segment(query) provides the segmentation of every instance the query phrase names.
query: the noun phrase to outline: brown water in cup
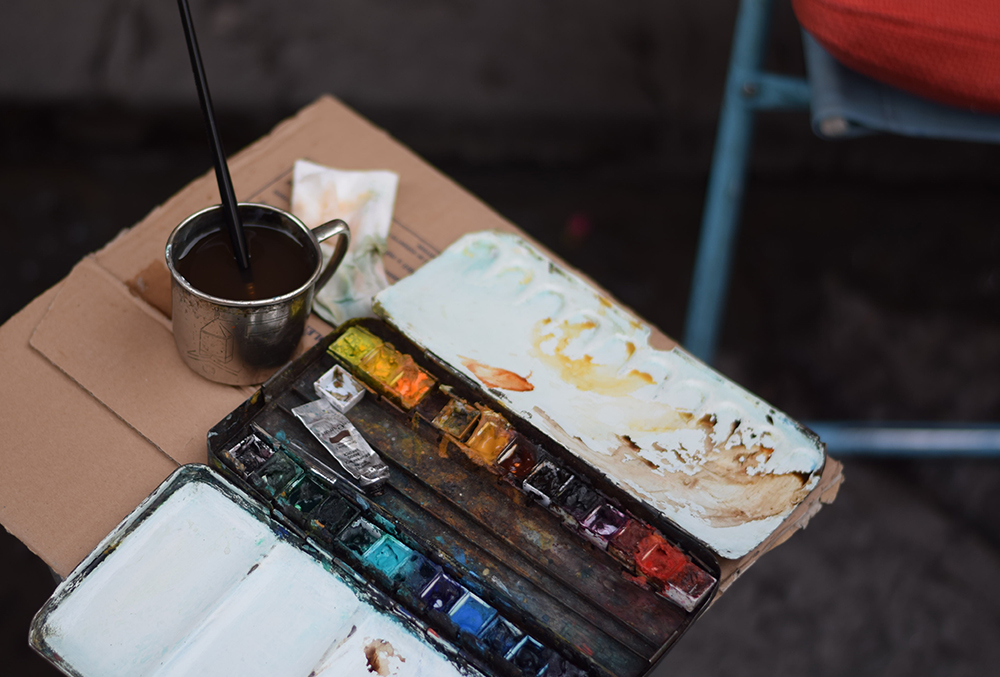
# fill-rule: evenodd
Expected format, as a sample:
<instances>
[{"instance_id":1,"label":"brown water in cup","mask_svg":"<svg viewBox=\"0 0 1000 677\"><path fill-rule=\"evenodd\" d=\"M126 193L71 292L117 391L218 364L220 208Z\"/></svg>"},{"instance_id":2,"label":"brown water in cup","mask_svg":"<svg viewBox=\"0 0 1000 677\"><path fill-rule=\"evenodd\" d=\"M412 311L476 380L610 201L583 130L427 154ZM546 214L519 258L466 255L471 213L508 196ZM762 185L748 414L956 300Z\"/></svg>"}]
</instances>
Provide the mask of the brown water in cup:
<instances>
[{"instance_id":1,"label":"brown water in cup","mask_svg":"<svg viewBox=\"0 0 1000 677\"><path fill-rule=\"evenodd\" d=\"M314 272L314 268L305 264L310 256L303 243L282 231L265 225L244 223L244 228L250 256L250 275L238 268L228 230L217 230L207 233L189 244L176 261L176 269L192 286L213 297L243 301L281 296L297 289L306 283Z\"/></svg>"},{"instance_id":2,"label":"brown water in cup","mask_svg":"<svg viewBox=\"0 0 1000 677\"><path fill-rule=\"evenodd\" d=\"M349 244L349 230L345 222L336 219L310 230L298 218L276 207L262 204L239 203L240 219L246 226L251 266L250 275L238 269L220 205L212 206L188 217L170 234L165 249L165 260L171 273L172 329L180 357L192 370L211 380L232 385L260 384L291 358L303 335L316 289L324 286L343 259ZM333 238L334 252L324 267L320 242Z\"/></svg>"}]
</instances>

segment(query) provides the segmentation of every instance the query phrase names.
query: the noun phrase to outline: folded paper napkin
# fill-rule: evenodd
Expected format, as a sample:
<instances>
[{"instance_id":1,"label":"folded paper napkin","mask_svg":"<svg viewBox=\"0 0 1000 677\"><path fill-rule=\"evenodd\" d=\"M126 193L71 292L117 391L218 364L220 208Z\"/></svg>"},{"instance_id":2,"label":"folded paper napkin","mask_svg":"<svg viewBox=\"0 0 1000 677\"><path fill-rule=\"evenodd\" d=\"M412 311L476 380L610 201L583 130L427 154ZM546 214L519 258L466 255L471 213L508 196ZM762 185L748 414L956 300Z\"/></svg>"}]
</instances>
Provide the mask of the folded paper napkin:
<instances>
[{"instance_id":1,"label":"folded paper napkin","mask_svg":"<svg viewBox=\"0 0 1000 677\"><path fill-rule=\"evenodd\" d=\"M346 171L329 168L300 159L294 165L291 212L311 228L336 218L346 221L351 231L351 244L345 259L329 282L315 294L314 310L325 320L338 325L352 318L372 316L371 303L375 294L389 285L383 265L399 176L391 171ZM325 261L333 254L333 240L322 244Z\"/></svg>"}]
</instances>

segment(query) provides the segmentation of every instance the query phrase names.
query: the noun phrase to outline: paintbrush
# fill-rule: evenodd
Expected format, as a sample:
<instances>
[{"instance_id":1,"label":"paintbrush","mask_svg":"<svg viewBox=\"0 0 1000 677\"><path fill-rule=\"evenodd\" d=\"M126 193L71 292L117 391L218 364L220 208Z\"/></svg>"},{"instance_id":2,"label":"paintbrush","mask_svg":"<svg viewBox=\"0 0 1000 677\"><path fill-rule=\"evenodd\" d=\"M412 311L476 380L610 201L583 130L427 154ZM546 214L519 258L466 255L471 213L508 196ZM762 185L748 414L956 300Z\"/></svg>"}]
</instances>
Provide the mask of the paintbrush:
<instances>
[{"instance_id":1,"label":"paintbrush","mask_svg":"<svg viewBox=\"0 0 1000 677\"><path fill-rule=\"evenodd\" d=\"M206 76L202 62L189 6L187 0L178 0L178 5L184 30L202 112L204 117L209 138L224 216L230 234L235 258L249 288L252 289L249 254L243 225L240 218L236 199L221 139L217 127Z\"/></svg>"}]
</instances>

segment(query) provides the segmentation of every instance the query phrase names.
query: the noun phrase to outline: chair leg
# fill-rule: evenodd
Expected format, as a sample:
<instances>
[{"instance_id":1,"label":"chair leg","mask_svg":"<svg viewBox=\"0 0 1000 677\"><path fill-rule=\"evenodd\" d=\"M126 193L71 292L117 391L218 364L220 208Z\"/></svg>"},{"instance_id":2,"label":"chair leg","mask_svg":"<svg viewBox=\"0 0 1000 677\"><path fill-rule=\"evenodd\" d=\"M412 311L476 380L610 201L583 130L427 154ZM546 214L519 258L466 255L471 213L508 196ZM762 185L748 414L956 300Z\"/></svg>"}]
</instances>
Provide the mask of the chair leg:
<instances>
[{"instance_id":1,"label":"chair leg","mask_svg":"<svg viewBox=\"0 0 1000 677\"><path fill-rule=\"evenodd\" d=\"M976 458L995 458L1000 456L1000 424L945 423L918 422L914 423L826 422L805 422L807 427L813 430L827 446L828 453L840 457Z\"/></svg>"},{"instance_id":2,"label":"chair leg","mask_svg":"<svg viewBox=\"0 0 1000 677\"><path fill-rule=\"evenodd\" d=\"M755 111L752 100L756 92L754 84L760 69L766 44L772 0L742 0L736 18L733 45L714 151L688 308L683 345L695 356L710 364L714 358L725 302L734 245L738 228L752 138Z\"/></svg>"}]
</instances>

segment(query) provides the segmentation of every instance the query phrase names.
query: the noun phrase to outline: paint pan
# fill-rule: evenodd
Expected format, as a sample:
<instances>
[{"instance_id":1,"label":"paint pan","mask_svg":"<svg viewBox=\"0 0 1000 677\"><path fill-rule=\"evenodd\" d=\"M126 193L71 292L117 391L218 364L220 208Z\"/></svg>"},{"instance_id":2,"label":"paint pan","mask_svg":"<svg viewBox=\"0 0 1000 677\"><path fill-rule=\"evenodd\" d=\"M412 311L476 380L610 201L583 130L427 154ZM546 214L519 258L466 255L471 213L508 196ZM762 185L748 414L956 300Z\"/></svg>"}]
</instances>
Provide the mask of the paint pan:
<instances>
[{"instance_id":1,"label":"paint pan","mask_svg":"<svg viewBox=\"0 0 1000 677\"><path fill-rule=\"evenodd\" d=\"M405 357L390 344L382 344L362 359L359 366L363 374L380 387L386 388L401 375L405 362Z\"/></svg>"},{"instance_id":2,"label":"paint pan","mask_svg":"<svg viewBox=\"0 0 1000 677\"><path fill-rule=\"evenodd\" d=\"M554 653L532 637L525 637L508 653L507 657L524 675L541 676Z\"/></svg>"},{"instance_id":3,"label":"paint pan","mask_svg":"<svg viewBox=\"0 0 1000 677\"><path fill-rule=\"evenodd\" d=\"M569 472L550 461L544 461L536 466L524 481L523 486L524 491L534 497L543 505L549 506L554 497L561 493L572 477Z\"/></svg>"},{"instance_id":4,"label":"paint pan","mask_svg":"<svg viewBox=\"0 0 1000 677\"><path fill-rule=\"evenodd\" d=\"M281 453L274 453L263 465L250 475L250 480L253 485L269 497L274 497L281 493L289 484L302 475L302 469L286 455Z\"/></svg>"},{"instance_id":5,"label":"paint pan","mask_svg":"<svg viewBox=\"0 0 1000 677\"><path fill-rule=\"evenodd\" d=\"M636 556L636 562L640 572L650 578L662 583L666 581L687 563L683 553L661 536L653 533L642 540L638 545Z\"/></svg>"},{"instance_id":6,"label":"paint pan","mask_svg":"<svg viewBox=\"0 0 1000 677\"><path fill-rule=\"evenodd\" d=\"M348 411L364 396L365 389L358 381L339 365L335 365L315 382L314 387L316 394L320 397L324 398L337 408L341 413Z\"/></svg>"},{"instance_id":7,"label":"paint pan","mask_svg":"<svg viewBox=\"0 0 1000 677\"><path fill-rule=\"evenodd\" d=\"M583 533L586 538L602 549L607 549L610 540L623 530L630 519L625 514L610 504L602 501L582 521Z\"/></svg>"},{"instance_id":8,"label":"paint pan","mask_svg":"<svg viewBox=\"0 0 1000 677\"><path fill-rule=\"evenodd\" d=\"M513 438L515 431L504 417L491 410L483 410L479 418L478 424L474 431L466 441L467 453L470 458L482 465L490 465L495 461Z\"/></svg>"},{"instance_id":9,"label":"paint pan","mask_svg":"<svg viewBox=\"0 0 1000 677\"><path fill-rule=\"evenodd\" d=\"M432 580L421 594L421 598L430 610L441 613L448 613L457 602L466 594L461 585L443 573Z\"/></svg>"},{"instance_id":10,"label":"paint pan","mask_svg":"<svg viewBox=\"0 0 1000 677\"><path fill-rule=\"evenodd\" d=\"M572 520L579 522L584 520L602 501L600 494L587 482L575 476L570 478L556 494L554 498L556 509L563 513Z\"/></svg>"},{"instance_id":11,"label":"paint pan","mask_svg":"<svg viewBox=\"0 0 1000 677\"><path fill-rule=\"evenodd\" d=\"M491 653L498 655L505 656L517 645L523 636L522 632L515 626L499 616L488 623L479 634L479 639Z\"/></svg>"},{"instance_id":12,"label":"paint pan","mask_svg":"<svg viewBox=\"0 0 1000 677\"><path fill-rule=\"evenodd\" d=\"M674 572L666 581L663 595L689 611L693 611L704 598L711 592L714 582L713 577L692 562L686 562L682 567Z\"/></svg>"},{"instance_id":13,"label":"paint pan","mask_svg":"<svg viewBox=\"0 0 1000 677\"><path fill-rule=\"evenodd\" d=\"M449 616L459 631L476 636L497 616L497 611L477 596L471 593L466 593L449 612Z\"/></svg>"},{"instance_id":14,"label":"paint pan","mask_svg":"<svg viewBox=\"0 0 1000 677\"><path fill-rule=\"evenodd\" d=\"M394 395L405 409L411 409L416 406L435 384L435 380L424 370L418 366L410 356L404 356L397 374L388 385L387 389L390 394Z\"/></svg>"},{"instance_id":15,"label":"paint pan","mask_svg":"<svg viewBox=\"0 0 1000 677\"><path fill-rule=\"evenodd\" d=\"M413 553L411 549L397 539L389 535L385 535L365 552L364 557L368 564L385 576L392 577L409 559Z\"/></svg>"},{"instance_id":16,"label":"paint pan","mask_svg":"<svg viewBox=\"0 0 1000 677\"><path fill-rule=\"evenodd\" d=\"M476 408L457 398L449 398L448 402L432 420L434 426L460 440L464 440L479 417L480 413Z\"/></svg>"},{"instance_id":17,"label":"paint pan","mask_svg":"<svg viewBox=\"0 0 1000 677\"><path fill-rule=\"evenodd\" d=\"M413 552L392 574L393 583L399 587L403 595L413 601L419 599L423 591L427 589L430 583L442 573L442 569L423 555Z\"/></svg>"},{"instance_id":18,"label":"paint pan","mask_svg":"<svg viewBox=\"0 0 1000 677\"><path fill-rule=\"evenodd\" d=\"M342 333L334 343L329 346L329 353L338 357L353 365L359 365L363 359L382 345L383 341L361 327L355 326Z\"/></svg>"},{"instance_id":19,"label":"paint pan","mask_svg":"<svg viewBox=\"0 0 1000 677\"><path fill-rule=\"evenodd\" d=\"M496 462L498 469L516 483L519 483L532 472L538 461L538 452L534 445L520 435L516 435L509 445L504 450Z\"/></svg>"},{"instance_id":20,"label":"paint pan","mask_svg":"<svg viewBox=\"0 0 1000 677\"><path fill-rule=\"evenodd\" d=\"M332 493L320 504L312 515L310 523L310 530L326 542L331 543L343 529L358 516L358 510L347 500Z\"/></svg>"},{"instance_id":21,"label":"paint pan","mask_svg":"<svg viewBox=\"0 0 1000 677\"><path fill-rule=\"evenodd\" d=\"M338 538L339 543L358 556L363 556L383 537L383 532L369 521L363 518L358 518L341 532Z\"/></svg>"},{"instance_id":22,"label":"paint pan","mask_svg":"<svg viewBox=\"0 0 1000 677\"><path fill-rule=\"evenodd\" d=\"M244 475L248 475L258 469L270 458L274 451L271 447L263 442L257 435L251 434L234 446L221 453L237 471Z\"/></svg>"},{"instance_id":23,"label":"paint pan","mask_svg":"<svg viewBox=\"0 0 1000 677\"><path fill-rule=\"evenodd\" d=\"M322 485L308 473L304 473L295 480L286 485L284 489L277 496L277 502L283 513L301 526L306 526L309 522L309 516L327 497L329 490Z\"/></svg>"}]
</instances>

